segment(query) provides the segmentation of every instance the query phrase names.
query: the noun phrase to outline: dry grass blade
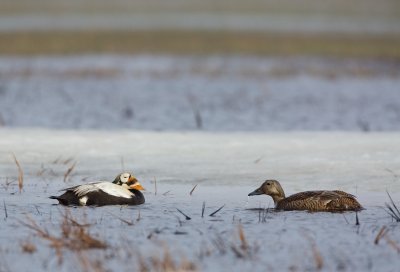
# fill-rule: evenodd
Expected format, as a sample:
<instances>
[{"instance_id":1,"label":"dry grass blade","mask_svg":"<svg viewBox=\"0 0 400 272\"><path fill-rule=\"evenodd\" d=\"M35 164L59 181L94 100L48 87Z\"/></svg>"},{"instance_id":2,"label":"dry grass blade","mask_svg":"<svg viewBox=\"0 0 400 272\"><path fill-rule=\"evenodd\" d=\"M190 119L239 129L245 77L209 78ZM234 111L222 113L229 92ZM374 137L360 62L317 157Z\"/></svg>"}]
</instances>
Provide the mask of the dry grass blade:
<instances>
[{"instance_id":1,"label":"dry grass blade","mask_svg":"<svg viewBox=\"0 0 400 272\"><path fill-rule=\"evenodd\" d=\"M77 252L76 255L81 268L81 271L85 271L102 272L109 271L104 266L104 261L100 259L95 259L90 257L86 254L83 252Z\"/></svg>"},{"instance_id":2,"label":"dry grass blade","mask_svg":"<svg viewBox=\"0 0 400 272\"><path fill-rule=\"evenodd\" d=\"M385 227L387 226L383 226L378 233L374 241L374 245L375 244L377 245L382 237L384 237L388 231L389 230Z\"/></svg>"},{"instance_id":3,"label":"dry grass blade","mask_svg":"<svg viewBox=\"0 0 400 272\"><path fill-rule=\"evenodd\" d=\"M18 169L18 184L20 194L23 188L23 172L22 168L15 155L14 153L13 156L13 157Z\"/></svg>"},{"instance_id":4,"label":"dry grass blade","mask_svg":"<svg viewBox=\"0 0 400 272\"><path fill-rule=\"evenodd\" d=\"M183 256L180 261L173 258L174 254L172 254L168 248L165 248L163 256L159 256L162 254L157 254L150 258L149 262L140 256L138 261L139 265L139 271L192 271L196 271L196 266L193 262L186 260Z\"/></svg>"},{"instance_id":5,"label":"dry grass blade","mask_svg":"<svg viewBox=\"0 0 400 272\"><path fill-rule=\"evenodd\" d=\"M253 252L254 252L254 249L252 249L246 239L245 234L243 228L241 224L239 224L238 227L238 234L240 242L239 246L234 243L232 243L230 248L236 256L236 257L241 258L249 258L251 257Z\"/></svg>"},{"instance_id":6,"label":"dry grass blade","mask_svg":"<svg viewBox=\"0 0 400 272\"><path fill-rule=\"evenodd\" d=\"M191 196L193 192L196 188L198 185L197 183L192 189L190 192L190 196Z\"/></svg>"},{"instance_id":7,"label":"dry grass blade","mask_svg":"<svg viewBox=\"0 0 400 272\"><path fill-rule=\"evenodd\" d=\"M156 177L154 177L155 191L155 195L157 195L157 182Z\"/></svg>"},{"instance_id":8,"label":"dry grass blade","mask_svg":"<svg viewBox=\"0 0 400 272\"><path fill-rule=\"evenodd\" d=\"M73 159L72 157L68 158L62 163L65 165L71 162Z\"/></svg>"},{"instance_id":9,"label":"dry grass blade","mask_svg":"<svg viewBox=\"0 0 400 272\"><path fill-rule=\"evenodd\" d=\"M312 245L312 249L313 255L317 270L321 270L323 267L323 259L319 251L314 243Z\"/></svg>"},{"instance_id":10,"label":"dry grass blade","mask_svg":"<svg viewBox=\"0 0 400 272\"><path fill-rule=\"evenodd\" d=\"M308 233L304 233L303 236L310 242L311 246L312 253L313 255L314 261L316 265L317 270L321 270L322 269L324 264L322 256L319 251L312 237L309 236Z\"/></svg>"},{"instance_id":11,"label":"dry grass blade","mask_svg":"<svg viewBox=\"0 0 400 272\"><path fill-rule=\"evenodd\" d=\"M69 167L64 175L64 181L65 183L68 177L72 172L74 169L76 165L76 161L70 166L72 167Z\"/></svg>"},{"instance_id":12,"label":"dry grass blade","mask_svg":"<svg viewBox=\"0 0 400 272\"><path fill-rule=\"evenodd\" d=\"M263 156L260 157L253 161L255 162L252 163L257 164L265 157Z\"/></svg>"},{"instance_id":13,"label":"dry grass blade","mask_svg":"<svg viewBox=\"0 0 400 272\"><path fill-rule=\"evenodd\" d=\"M5 213L5 217L4 219L5 221L8 217L8 214L6 205L5 200L3 200L3 204Z\"/></svg>"},{"instance_id":14,"label":"dry grass blade","mask_svg":"<svg viewBox=\"0 0 400 272\"><path fill-rule=\"evenodd\" d=\"M204 217L205 207L205 201L203 201L202 209L202 213L201 217L203 218Z\"/></svg>"},{"instance_id":15,"label":"dry grass blade","mask_svg":"<svg viewBox=\"0 0 400 272\"><path fill-rule=\"evenodd\" d=\"M29 242L26 242L21 245L21 247L23 252L26 253L32 254L33 253L37 251L37 249L35 245Z\"/></svg>"},{"instance_id":16,"label":"dry grass blade","mask_svg":"<svg viewBox=\"0 0 400 272\"><path fill-rule=\"evenodd\" d=\"M226 204L223 205L215 211L208 216L212 216L211 217L213 216L221 210L225 205Z\"/></svg>"},{"instance_id":17,"label":"dry grass blade","mask_svg":"<svg viewBox=\"0 0 400 272\"><path fill-rule=\"evenodd\" d=\"M346 215L342 214L344 219L345 219L346 223L349 224L349 222L345 216Z\"/></svg>"},{"instance_id":18,"label":"dry grass blade","mask_svg":"<svg viewBox=\"0 0 400 272\"><path fill-rule=\"evenodd\" d=\"M191 217L187 216L187 215L177 208L176 208L178 212L185 216L186 221L187 220L191 220Z\"/></svg>"},{"instance_id":19,"label":"dry grass blade","mask_svg":"<svg viewBox=\"0 0 400 272\"><path fill-rule=\"evenodd\" d=\"M245 237L244 231L242 225L240 224L238 228L239 228L238 233L239 231L239 236L241 243L241 247L243 250L247 250L249 247Z\"/></svg>"},{"instance_id":20,"label":"dry grass blade","mask_svg":"<svg viewBox=\"0 0 400 272\"><path fill-rule=\"evenodd\" d=\"M397 250L398 253L400 253L400 247L396 242L391 239L386 235L384 237L388 244L394 248L396 250Z\"/></svg>"},{"instance_id":21,"label":"dry grass blade","mask_svg":"<svg viewBox=\"0 0 400 272\"><path fill-rule=\"evenodd\" d=\"M89 224L81 224L71 217L68 211L63 215L63 221L60 227L61 231L61 235L57 236L51 234L46 230L37 225L37 223L32 219L28 217L28 222L18 221L23 225L36 232L38 236L50 242L50 246L56 250L56 254L58 258L59 263L62 263L63 258L62 251L64 248L74 251L79 251L83 250L96 248L97 249L104 249L108 246L106 243L98 239L93 237L89 234L88 229Z\"/></svg>"},{"instance_id":22,"label":"dry grass blade","mask_svg":"<svg viewBox=\"0 0 400 272\"><path fill-rule=\"evenodd\" d=\"M122 222L130 226L134 225L133 221L131 221L133 220L129 221L118 216L113 214L110 212L107 213L121 221Z\"/></svg>"},{"instance_id":23,"label":"dry grass blade","mask_svg":"<svg viewBox=\"0 0 400 272\"><path fill-rule=\"evenodd\" d=\"M391 216L396 222L400 222L400 212L393 200L391 196L387 190L387 193L391 203L390 204L386 203L386 206L388 210L386 210L389 215L391 215Z\"/></svg>"},{"instance_id":24,"label":"dry grass blade","mask_svg":"<svg viewBox=\"0 0 400 272\"><path fill-rule=\"evenodd\" d=\"M217 234L215 238L212 240L211 241L215 248L218 250L220 254L225 254L227 248L226 243L224 238L222 238L220 234Z\"/></svg>"},{"instance_id":25,"label":"dry grass blade","mask_svg":"<svg viewBox=\"0 0 400 272\"><path fill-rule=\"evenodd\" d=\"M356 221L355 225L357 226L361 225L360 224L358 216L358 212L356 212Z\"/></svg>"},{"instance_id":26,"label":"dry grass blade","mask_svg":"<svg viewBox=\"0 0 400 272\"><path fill-rule=\"evenodd\" d=\"M203 123L200 111L197 109L195 110L194 111L194 115L196 124L196 128L198 129L202 129L203 125Z\"/></svg>"}]
</instances>

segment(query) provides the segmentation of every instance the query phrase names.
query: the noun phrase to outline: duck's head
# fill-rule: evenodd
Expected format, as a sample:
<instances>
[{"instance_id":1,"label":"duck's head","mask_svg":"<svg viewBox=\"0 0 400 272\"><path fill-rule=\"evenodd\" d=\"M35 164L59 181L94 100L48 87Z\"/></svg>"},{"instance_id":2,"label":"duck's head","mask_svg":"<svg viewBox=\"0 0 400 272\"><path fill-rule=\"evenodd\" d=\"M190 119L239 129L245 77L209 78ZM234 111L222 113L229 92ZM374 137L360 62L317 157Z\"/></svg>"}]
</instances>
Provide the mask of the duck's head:
<instances>
[{"instance_id":1,"label":"duck's head","mask_svg":"<svg viewBox=\"0 0 400 272\"><path fill-rule=\"evenodd\" d=\"M137 179L131 174L126 172L121 174L120 174L114 179L113 183L128 188L126 189L144 190L144 189Z\"/></svg>"},{"instance_id":2,"label":"duck's head","mask_svg":"<svg viewBox=\"0 0 400 272\"><path fill-rule=\"evenodd\" d=\"M264 194L269 195L275 199L275 197L278 198L285 198L285 195L283 190L280 184L277 180L266 180L259 188L248 194L248 196L260 195Z\"/></svg>"}]
</instances>

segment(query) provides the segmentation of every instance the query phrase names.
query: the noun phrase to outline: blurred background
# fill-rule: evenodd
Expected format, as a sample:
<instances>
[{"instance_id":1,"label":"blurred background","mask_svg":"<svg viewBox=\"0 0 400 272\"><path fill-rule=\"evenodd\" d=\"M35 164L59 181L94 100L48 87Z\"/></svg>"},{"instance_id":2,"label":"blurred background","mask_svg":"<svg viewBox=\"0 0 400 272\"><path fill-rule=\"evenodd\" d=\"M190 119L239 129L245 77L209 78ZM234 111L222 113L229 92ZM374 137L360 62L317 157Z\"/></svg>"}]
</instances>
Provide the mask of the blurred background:
<instances>
[{"instance_id":1,"label":"blurred background","mask_svg":"<svg viewBox=\"0 0 400 272\"><path fill-rule=\"evenodd\" d=\"M270 1L208 0L134 0L94 0L0 0L0 127L31 127L65 129L107 129L241 131L341 130L362 131L387 131L400 130L400 1L396 0L327 0Z\"/></svg>"}]
</instances>

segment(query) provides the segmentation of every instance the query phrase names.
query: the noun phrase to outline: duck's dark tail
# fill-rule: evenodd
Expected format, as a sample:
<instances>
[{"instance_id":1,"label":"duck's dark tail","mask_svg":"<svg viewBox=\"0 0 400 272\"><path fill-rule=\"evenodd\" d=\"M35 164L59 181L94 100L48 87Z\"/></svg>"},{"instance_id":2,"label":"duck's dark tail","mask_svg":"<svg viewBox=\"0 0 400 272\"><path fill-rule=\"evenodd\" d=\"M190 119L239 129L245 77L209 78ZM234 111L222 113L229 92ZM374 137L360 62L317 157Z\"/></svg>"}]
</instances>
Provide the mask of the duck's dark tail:
<instances>
[{"instance_id":1,"label":"duck's dark tail","mask_svg":"<svg viewBox=\"0 0 400 272\"><path fill-rule=\"evenodd\" d=\"M55 199L58 200L59 204L66 205L68 205L68 202L64 199L57 196L52 196L48 197L51 199Z\"/></svg>"}]
</instances>

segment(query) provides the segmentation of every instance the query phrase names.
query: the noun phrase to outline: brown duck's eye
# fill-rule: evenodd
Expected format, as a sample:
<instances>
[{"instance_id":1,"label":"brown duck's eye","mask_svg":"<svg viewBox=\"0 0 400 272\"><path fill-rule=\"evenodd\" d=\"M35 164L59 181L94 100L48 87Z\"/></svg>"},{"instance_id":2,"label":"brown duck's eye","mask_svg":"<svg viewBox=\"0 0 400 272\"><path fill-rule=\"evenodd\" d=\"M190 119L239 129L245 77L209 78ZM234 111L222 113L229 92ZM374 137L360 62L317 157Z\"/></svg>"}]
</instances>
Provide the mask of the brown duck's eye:
<instances>
[{"instance_id":1,"label":"brown duck's eye","mask_svg":"<svg viewBox=\"0 0 400 272\"><path fill-rule=\"evenodd\" d=\"M268 186L272 184L268 183L265 185L269 185Z\"/></svg>"}]
</instances>

